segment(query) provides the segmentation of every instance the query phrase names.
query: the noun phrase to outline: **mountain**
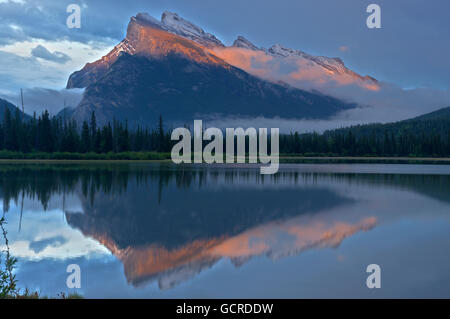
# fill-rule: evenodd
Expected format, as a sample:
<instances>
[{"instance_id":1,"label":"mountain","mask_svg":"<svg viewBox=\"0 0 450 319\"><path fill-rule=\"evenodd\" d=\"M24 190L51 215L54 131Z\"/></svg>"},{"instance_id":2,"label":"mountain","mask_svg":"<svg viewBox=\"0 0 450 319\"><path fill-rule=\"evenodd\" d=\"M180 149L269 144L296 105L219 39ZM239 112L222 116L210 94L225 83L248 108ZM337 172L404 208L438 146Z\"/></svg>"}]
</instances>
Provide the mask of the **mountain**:
<instances>
[{"instance_id":1,"label":"mountain","mask_svg":"<svg viewBox=\"0 0 450 319\"><path fill-rule=\"evenodd\" d=\"M384 136L385 134L397 136L401 135L422 136L428 136L437 135L446 138L450 137L450 107L446 107L414 118L396 122L383 124L375 123L374 124L358 125L329 131L325 132L326 135L335 133L351 131L356 137Z\"/></svg>"},{"instance_id":2,"label":"mountain","mask_svg":"<svg viewBox=\"0 0 450 319\"><path fill-rule=\"evenodd\" d=\"M411 119L411 121L429 121L427 120L436 121L434 120L441 121L450 121L450 107L445 107L435 111L419 116L415 118Z\"/></svg>"},{"instance_id":3,"label":"mountain","mask_svg":"<svg viewBox=\"0 0 450 319\"><path fill-rule=\"evenodd\" d=\"M56 115L57 118L62 118L63 120L71 118L73 116L75 109L74 107L64 107L63 109L59 111Z\"/></svg>"},{"instance_id":4,"label":"mountain","mask_svg":"<svg viewBox=\"0 0 450 319\"><path fill-rule=\"evenodd\" d=\"M144 13L140 13L130 19L127 29L127 35L113 50L99 60L88 64L79 71L75 72L70 76L67 84L67 88L81 88L86 87L100 79L117 60L121 53L127 53L131 55L142 55L154 57L162 57L170 53L176 53L199 62L209 64L221 64L226 65L226 63L211 53L208 48L214 46L223 46L223 44L212 35L203 31L202 29L184 20L175 14L165 12L162 16L161 22Z\"/></svg>"},{"instance_id":5,"label":"mountain","mask_svg":"<svg viewBox=\"0 0 450 319\"><path fill-rule=\"evenodd\" d=\"M279 44L275 44L268 49L263 48L259 48L243 36L238 36L231 47L227 47L213 35L204 31L203 29L184 19L177 14L165 11L162 15L161 22L145 13L138 13L136 17L132 17L128 26L127 32L127 36L109 53L96 62L89 63L81 70L73 73L70 77L67 84L67 88L84 88L106 73L107 69L115 62L122 51L132 55L145 51L148 53L154 53L153 50L148 51L145 45L156 45L161 38L149 32L146 36L155 37L153 41L142 36L136 36L141 26L145 25L154 27L156 29L191 40L197 44L201 45L209 54L218 55L217 49L222 49L227 48L231 49L236 48L262 52L272 57L285 58L300 58L306 60L309 64L320 68L325 74L334 76L339 81L339 76L348 76L355 80L361 80L367 85L377 86L377 80L369 76L362 76L346 67L341 59L337 58L330 58L323 56L314 56L301 51L285 47ZM222 59L231 65L239 67L232 60L223 55ZM163 37L170 39L166 33Z\"/></svg>"},{"instance_id":6,"label":"mountain","mask_svg":"<svg viewBox=\"0 0 450 319\"><path fill-rule=\"evenodd\" d=\"M242 36L238 36L238 37L234 42L232 46L233 47L252 50L255 51L256 51L260 50L265 51L264 49L260 49L248 40Z\"/></svg>"},{"instance_id":7,"label":"mountain","mask_svg":"<svg viewBox=\"0 0 450 319\"><path fill-rule=\"evenodd\" d=\"M321 67L330 74L348 75L355 78L375 84L377 83L377 80L369 76L364 76L364 77L349 69L345 66L343 61L339 58L330 58L322 56L315 56L311 55L299 50L296 50L284 47L279 44L275 44L266 51L270 54L274 56L283 57L300 57L310 61Z\"/></svg>"},{"instance_id":8,"label":"mountain","mask_svg":"<svg viewBox=\"0 0 450 319\"><path fill-rule=\"evenodd\" d=\"M3 99L0 99L0 122L3 122L6 108L8 108L13 118L14 116L15 118L16 112L19 112L19 115L22 116L26 120L32 119L30 118L32 117L26 114L22 113L22 111L11 103Z\"/></svg>"},{"instance_id":9,"label":"mountain","mask_svg":"<svg viewBox=\"0 0 450 319\"><path fill-rule=\"evenodd\" d=\"M276 83L261 79L233 66L214 54L213 49L224 45L212 35L175 14L165 12L160 22L146 14L139 14L131 19L127 29L127 36L111 52L96 62L87 64L83 69L72 74L68 81L67 88L87 86L82 100L73 113L73 117L79 121L90 119L92 111L96 112L98 123L103 124L114 119L123 121L127 120L132 125L154 125L161 114L166 121L179 124L189 123L195 118L206 119L227 116L246 117L319 118L327 118L339 112L357 106L316 92L310 92L294 88L284 83Z\"/></svg>"},{"instance_id":10,"label":"mountain","mask_svg":"<svg viewBox=\"0 0 450 319\"><path fill-rule=\"evenodd\" d=\"M367 85L377 85L378 81L372 77L368 76L362 76L346 67L343 61L339 58L331 58L323 56L316 56L308 54L300 50L297 50L285 47L279 44L275 44L268 49L263 48L259 48L243 36L239 36L233 43L232 47L262 52L269 56L280 58L298 58L307 62L311 65L320 69L326 74L334 77L338 80L339 76L348 76L355 80L360 80Z\"/></svg>"},{"instance_id":11,"label":"mountain","mask_svg":"<svg viewBox=\"0 0 450 319\"><path fill-rule=\"evenodd\" d=\"M128 120L130 124L154 124L161 113L165 121L176 122L180 124L189 123L196 118L205 119L229 115L241 117L254 117L258 116L290 118L326 118L342 110L352 108L354 104L347 104L331 97L295 89L285 85L271 83L252 76L241 70L230 66L212 65L197 62L171 53L163 58L155 58L124 54L113 64L107 74L86 89L83 99L74 112L74 117L79 120L88 119L92 111L96 112L98 122L103 124L112 119Z\"/></svg>"}]
</instances>

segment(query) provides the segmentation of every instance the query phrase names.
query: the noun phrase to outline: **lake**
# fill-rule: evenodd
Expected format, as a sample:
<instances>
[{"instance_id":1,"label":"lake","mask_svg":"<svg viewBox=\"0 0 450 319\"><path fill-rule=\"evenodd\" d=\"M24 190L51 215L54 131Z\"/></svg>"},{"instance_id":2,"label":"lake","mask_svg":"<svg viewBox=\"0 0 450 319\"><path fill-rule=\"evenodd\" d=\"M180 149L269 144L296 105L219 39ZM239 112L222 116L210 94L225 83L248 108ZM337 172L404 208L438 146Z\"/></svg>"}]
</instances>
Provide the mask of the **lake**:
<instances>
[{"instance_id":1,"label":"lake","mask_svg":"<svg viewBox=\"0 0 450 319\"><path fill-rule=\"evenodd\" d=\"M259 166L245 165L195 165L177 166L169 163L13 164L1 163L0 168L0 195L12 254L19 260L16 272L20 287L39 291L42 295L53 296L61 292L70 292L66 285L68 264L78 264L81 270L81 288L74 291L88 298L338 298L354 297L369 298L450 297L450 165L365 164L281 164L278 175L259 175ZM378 264L381 269L381 289L369 289L366 285L368 264Z\"/></svg>"}]
</instances>

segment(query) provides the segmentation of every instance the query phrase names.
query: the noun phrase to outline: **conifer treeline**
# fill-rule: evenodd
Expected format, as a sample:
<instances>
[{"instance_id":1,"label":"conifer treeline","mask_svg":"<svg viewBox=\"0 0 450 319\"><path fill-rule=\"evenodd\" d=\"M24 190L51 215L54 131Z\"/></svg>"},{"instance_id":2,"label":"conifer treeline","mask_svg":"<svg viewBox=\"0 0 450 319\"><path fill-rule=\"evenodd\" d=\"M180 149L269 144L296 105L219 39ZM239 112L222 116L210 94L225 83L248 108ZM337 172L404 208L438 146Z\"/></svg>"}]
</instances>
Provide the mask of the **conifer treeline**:
<instances>
[{"instance_id":1,"label":"conifer treeline","mask_svg":"<svg viewBox=\"0 0 450 319\"><path fill-rule=\"evenodd\" d=\"M93 152L98 153L140 151L170 152L174 142L170 140L170 132L165 132L162 117L154 128L140 127L129 129L126 123L115 121L102 127L97 126L95 113L92 113L90 122L84 121L79 128L74 120L65 121L60 117L50 117L48 111L44 111L39 117L34 116L31 120L23 120L19 111L13 116L6 107L3 121L0 125L0 150L16 151L25 153L34 152L75 152L82 153ZM280 154L347 156L450 156L450 120L436 121L406 122L399 126L395 123L387 125L375 124L328 131L323 134L313 133L300 134L296 133L280 135Z\"/></svg>"},{"instance_id":2,"label":"conifer treeline","mask_svg":"<svg viewBox=\"0 0 450 319\"><path fill-rule=\"evenodd\" d=\"M97 126L95 113L92 113L90 122L84 121L79 128L74 120L65 121L60 117L51 117L47 110L38 117L34 116L31 120L23 120L19 110L14 116L6 107L3 121L0 125L0 150L18 151L26 153L31 152L77 152L82 153L93 152L98 153L140 151L150 151L167 152L171 150L170 135L164 131L163 123L161 116L157 129L138 127L131 131L126 124L114 120L103 127Z\"/></svg>"},{"instance_id":3,"label":"conifer treeline","mask_svg":"<svg viewBox=\"0 0 450 319\"><path fill-rule=\"evenodd\" d=\"M314 155L347 156L398 156L405 157L409 156L438 157L450 157L450 130L444 135L436 133L427 134L423 131L416 134L409 132L400 132L396 133L385 131L380 134L373 133L368 136L356 134L352 129L329 131L324 134L313 133L301 134L296 133L288 135L280 135L280 153L291 154Z\"/></svg>"}]
</instances>

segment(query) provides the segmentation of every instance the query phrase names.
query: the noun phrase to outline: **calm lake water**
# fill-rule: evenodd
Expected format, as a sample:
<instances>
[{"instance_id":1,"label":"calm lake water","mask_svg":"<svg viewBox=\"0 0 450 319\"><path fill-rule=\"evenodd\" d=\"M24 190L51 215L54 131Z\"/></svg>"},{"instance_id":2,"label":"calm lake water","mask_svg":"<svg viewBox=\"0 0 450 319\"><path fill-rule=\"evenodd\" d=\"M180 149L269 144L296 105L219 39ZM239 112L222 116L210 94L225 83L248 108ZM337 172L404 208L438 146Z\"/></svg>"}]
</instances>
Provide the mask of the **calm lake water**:
<instances>
[{"instance_id":1,"label":"calm lake water","mask_svg":"<svg viewBox=\"0 0 450 319\"><path fill-rule=\"evenodd\" d=\"M0 194L12 253L20 260L16 272L19 285L49 296L68 291L66 266L77 263L81 268L82 288L75 291L89 298L119 297L156 298L229 298L250 298L359 297L368 298L391 297L450 297L450 166L442 165L291 164L281 165L279 174L262 177L257 166L177 166L169 164L4 164L0 164ZM381 289L368 289L366 285L366 266L377 263L381 268Z\"/></svg>"}]
</instances>

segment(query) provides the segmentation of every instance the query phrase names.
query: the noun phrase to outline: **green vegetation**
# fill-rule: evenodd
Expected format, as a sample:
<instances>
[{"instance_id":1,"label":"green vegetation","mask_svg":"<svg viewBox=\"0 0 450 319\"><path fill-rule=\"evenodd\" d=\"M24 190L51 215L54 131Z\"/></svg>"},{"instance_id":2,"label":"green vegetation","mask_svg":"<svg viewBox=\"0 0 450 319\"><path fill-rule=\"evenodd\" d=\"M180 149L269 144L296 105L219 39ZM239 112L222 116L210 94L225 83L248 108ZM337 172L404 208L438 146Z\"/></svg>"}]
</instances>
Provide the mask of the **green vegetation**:
<instances>
[{"instance_id":1,"label":"green vegetation","mask_svg":"<svg viewBox=\"0 0 450 319\"><path fill-rule=\"evenodd\" d=\"M3 121L0 125L0 159L87 160L163 160L170 159L170 150L175 142L170 140L170 133L165 131L162 116L154 129L139 127L130 130L127 124L115 121L100 128L97 124L95 113L92 113L90 122L84 121L79 129L75 120L66 121L59 117L51 117L46 110L37 118L23 119L18 111L14 117L6 107ZM450 107L409 120L394 123L361 125L328 131L322 134L314 133L301 134L295 133L280 135L280 153L286 156L307 157L322 156L336 157L450 157Z\"/></svg>"},{"instance_id":2,"label":"green vegetation","mask_svg":"<svg viewBox=\"0 0 450 319\"><path fill-rule=\"evenodd\" d=\"M19 293L17 286L17 281L15 276L13 273L14 268L17 262L17 259L11 256L10 252L8 239L7 236L7 232L4 226L5 222L4 218L0 218L0 228L1 234L4 240L5 245L5 249L0 253L0 298L16 297Z\"/></svg>"},{"instance_id":3,"label":"green vegetation","mask_svg":"<svg viewBox=\"0 0 450 319\"><path fill-rule=\"evenodd\" d=\"M84 121L79 129L75 120L66 121L59 117L50 117L48 111L44 111L38 118L35 114L31 120L23 120L20 112L17 109L14 117L9 109L5 108L4 120L0 125L0 150L15 152L14 154L3 153L3 156L11 155L22 159L21 154L35 153L32 158L47 158L40 153L51 153L50 158L67 159L69 153L89 154L84 156L73 154L69 155L70 159L96 159L95 154L104 154L101 159L165 159L161 157L147 152L169 152L171 148L170 134L165 132L162 117L160 117L158 128L155 130L139 127L133 130L129 129L127 123L114 121L100 128L96 123L95 113L92 113L90 123ZM127 152L146 152L146 155L131 155Z\"/></svg>"},{"instance_id":4,"label":"green vegetation","mask_svg":"<svg viewBox=\"0 0 450 319\"><path fill-rule=\"evenodd\" d=\"M47 299L47 296L42 296L37 292L32 292L25 288L23 292L17 287L17 281L14 270L17 263L17 259L11 255L7 235L7 231L5 227L6 222L4 218L0 218L0 232L5 245L4 251L0 251L0 299ZM82 299L82 296L78 294L67 294L63 292L56 295L58 299Z\"/></svg>"},{"instance_id":5,"label":"green vegetation","mask_svg":"<svg viewBox=\"0 0 450 319\"><path fill-rule=\"evenodd\" d=\"M158 161L170 159L170 153L144 152L125 152L115 153L111 152L105 153L97 153L91 152L87 153L67 152L55 152L51 153L39 152L26 152L28 153L2 150L0 153L0 159L11 159L26 160L30 159L43 160L160 160Z\"/></svg>"},{"instance_id":6,"label":"green vegetation","mask_svg":"<svg viewBox=\"0 0 450 319\"><path fill-rule=\"evenodd\" d=\"M386 124L378 124L360 125L328 131L321 134L316 133L280 135L280 153L295 154L303 156L371 156L398 157L450 157L450 107L409 120Z\"/></svg>"}]
</instances>

